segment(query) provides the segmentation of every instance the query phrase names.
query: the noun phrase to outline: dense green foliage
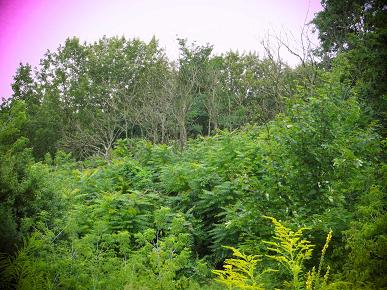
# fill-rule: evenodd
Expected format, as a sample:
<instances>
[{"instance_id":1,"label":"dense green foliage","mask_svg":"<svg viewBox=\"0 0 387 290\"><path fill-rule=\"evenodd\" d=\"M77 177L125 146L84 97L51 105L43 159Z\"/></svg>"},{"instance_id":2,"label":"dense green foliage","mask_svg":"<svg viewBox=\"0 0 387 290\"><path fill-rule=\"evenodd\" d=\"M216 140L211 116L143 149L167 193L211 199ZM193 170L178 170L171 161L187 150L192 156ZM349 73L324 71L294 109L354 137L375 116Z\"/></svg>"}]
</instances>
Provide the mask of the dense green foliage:
<instances>
[{"instance_id":1,"label":"dense green foliage","mask_svg":"<svg viewBox=\"0 0 387 290\"><path fill-rule=\"evenodd\" d=\"M176 64L169 61L155 39L148 43L120 38L103 39L93 44L80 44L77 39L70 39L55 52L47 52L34 75L29 65L21 65L15 77L13 98L2 105L0 112L0 282L4 289L171 289L244 289L383 289L387 287L387 241L385 141L384 134L385 63L379 62L387 52L383 46L385 8L377 1L323 1L324 9L314 20L322 42L321 50L314 52L325 56L318 65L306 63L292 69L269 55L262 59L254 54L229 53L213 56L211 46L189 45L186 40L179 40L181 54ZM308 81L312 71L314 82ZM350 19L347 14L359 16Z\"/></svg>"},{"instance_id":2,"label":"dense green foliage","mask_svg":"<svg viewBox=\"0 0 387 290\"><path fill-rule=\"evenodd\" d=\"M321 0L324 10L318 13L313 22L316 26L319 32L319 37L321 41L321 46L320 53L324 55L327 63L332 62L330 56L340 54L348 59L347 77L357 89L359 94L358 98L366 103L364 109L370 111L372 115L380 120L384 126L383 135L385 134L387 104L386 99L387 82L386 75L387 67L386 63L387 53L385 47L387 40L387 8L384 0L345 0L341 1L333 0Z\"/></svg>"}]
</instances>

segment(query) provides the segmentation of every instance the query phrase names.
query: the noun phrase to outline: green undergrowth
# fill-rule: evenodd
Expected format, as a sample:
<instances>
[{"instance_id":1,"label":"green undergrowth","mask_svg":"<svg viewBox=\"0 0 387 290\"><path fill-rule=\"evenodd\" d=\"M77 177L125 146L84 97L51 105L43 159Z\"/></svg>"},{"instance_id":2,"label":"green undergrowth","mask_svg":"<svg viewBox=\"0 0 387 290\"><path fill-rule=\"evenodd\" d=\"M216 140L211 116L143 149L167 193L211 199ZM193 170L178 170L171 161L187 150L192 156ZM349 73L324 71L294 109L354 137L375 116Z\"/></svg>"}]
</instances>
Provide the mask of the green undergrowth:
<instances>
[{"instance_id":1,"label":"green undergrowth","mask_svg":"<svg viewBox=\"0 0 387 290\"><path fill-rule=\"evenodd\" d=\"M5 289L222 289L380 289L387 287L384 275L386 267L386 233L385 168L380 157L385 144L377 133L377 124L367 121L353 91L341 81L339 72L324 75L323 83L311 97L302 87L295 98L288 101L286 112L262 126L248 125L237 131L221 131L214 136L193 138L182 151L175 145L155 144L142 140L119 140L109 159L95 157L76 162L68 153L60 152L37 163L27 159L29 152L19 139L10 145L1 145L1 182L17 195L9 196L1 206L3 251L15 254L1 256L1 280ZM274 236L269 220L263 216L269 216L274 225ZM18 128L17 122L6 125ZM230 248L235 256L230 258Z\"/></svg>"}]
</instances>

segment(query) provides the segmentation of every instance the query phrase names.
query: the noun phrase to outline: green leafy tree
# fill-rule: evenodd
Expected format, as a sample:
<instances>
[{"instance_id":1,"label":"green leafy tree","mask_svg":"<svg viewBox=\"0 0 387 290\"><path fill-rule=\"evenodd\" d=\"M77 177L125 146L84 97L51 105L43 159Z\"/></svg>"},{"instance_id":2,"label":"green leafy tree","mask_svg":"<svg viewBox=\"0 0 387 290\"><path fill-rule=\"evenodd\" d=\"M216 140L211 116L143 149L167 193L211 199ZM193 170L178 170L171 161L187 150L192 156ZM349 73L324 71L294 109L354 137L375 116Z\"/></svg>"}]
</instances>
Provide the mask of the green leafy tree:
<instances>
[{"instance_id":1,"label":"green leafy tree","mask_svg":"<svg viewBox=\"0 0 387 290\"><path fill-rule=\"evenodd\" d=\"M323 10L318 13L313 21L318 30L319 37L322 44L322 51L331 55L336 55L347 58L351 65L347 69L345 77L354 85L358 88L361 99L365 101L369 106L371 111L371 115L377 118L385 125L385 120L386 104L385 100L386 92L386 63L385 61L387 53L385 42L387 30L387 13L384 1L374 0L369 1L365 0L345 1L326 0L322 2Z\"/></svg>"},{"instance_id":2,"label":"green leafy tree","mask_svg":"<svg viewBox=\"0 0 387 290\"><path fill-rule=\"evenodd\" d=\"M24 101L14 101L0 111L0 199L1 203L0 208L0 216L3 221L0 227L1 230L0 235L2 241L0 251L4 252L12 252L20 238L19 234L21 219L33 213L31 202L35 199L34 192L34 181L29 177L28 169L34 162L31 150L28 146L28 139L23 136L23 129L27 121L26 107Z\"/></svg>"}]
</instances>

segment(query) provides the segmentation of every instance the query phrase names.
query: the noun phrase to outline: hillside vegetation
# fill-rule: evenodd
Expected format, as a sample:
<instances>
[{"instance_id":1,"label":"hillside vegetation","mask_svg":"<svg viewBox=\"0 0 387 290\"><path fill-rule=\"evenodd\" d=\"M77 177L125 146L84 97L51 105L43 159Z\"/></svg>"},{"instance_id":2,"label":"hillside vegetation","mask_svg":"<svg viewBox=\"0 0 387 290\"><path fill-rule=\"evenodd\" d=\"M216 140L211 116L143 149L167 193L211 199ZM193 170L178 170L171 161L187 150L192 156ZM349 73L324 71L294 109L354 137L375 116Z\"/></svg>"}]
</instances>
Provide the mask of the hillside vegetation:
<instances>
[{"instance_id":1,"label":"hillside vegetation","mask_svg":"<svg viewBox=\"0 0 387 290\"><path fill-rule=\"evenodd\" d=\"M177 62L170 62L154 38L150 43L122 38L104 38L93 44L82 44L76 39L69 39L55 52L47 52L34 72L29 65L21 65L15 76L13 97L2 105L0 113L0 287L8 289L387 289L387 239L385 142L386 8L382 1L326 1L314 21L322 44L315 50L303 50L302 64L293 69L269 52L262 59L255 54L230 53L215 56L210 45L188 44L186 40L179 40L181 54Z\"/></svg>"}]
</instances>

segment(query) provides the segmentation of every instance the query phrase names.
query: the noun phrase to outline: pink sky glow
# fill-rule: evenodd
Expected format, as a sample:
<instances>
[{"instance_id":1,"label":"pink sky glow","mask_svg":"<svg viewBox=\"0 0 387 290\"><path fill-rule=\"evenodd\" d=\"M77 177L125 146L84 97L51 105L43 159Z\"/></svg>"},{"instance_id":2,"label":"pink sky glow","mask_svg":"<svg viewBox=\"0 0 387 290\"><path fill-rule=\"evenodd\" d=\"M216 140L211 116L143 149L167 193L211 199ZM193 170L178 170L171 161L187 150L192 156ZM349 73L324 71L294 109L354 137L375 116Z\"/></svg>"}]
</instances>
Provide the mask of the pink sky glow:
<instances>
[{"instance_id":1,"label":"pink sky glow","mask_svg":"<svg viewBox=\"0 0 387 290\"><path fill-rule=\"evenodd\" d=\"M309 11L307 21L311 20L316 12L322 9L319 0L184 0L76 0L0 0L0 98L8 98L12 95L11 82L20 62L36 66L47 49L54 50L69 37L77 36L82 41L92 42L104 36L124 36L128 38L137 37L148 42L154 34L171 58L176 58L178 54L176 38L180 37L203 44L208 42L214 45L214 52L219 53L231 50L247 51L261 51L260 42L271 31L286 31L298 35ZM288 57L288 62L293 64L295 60Z\"/></svg>"}]
</instances>

